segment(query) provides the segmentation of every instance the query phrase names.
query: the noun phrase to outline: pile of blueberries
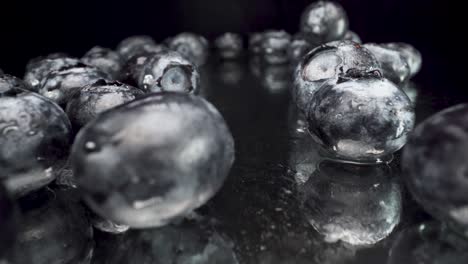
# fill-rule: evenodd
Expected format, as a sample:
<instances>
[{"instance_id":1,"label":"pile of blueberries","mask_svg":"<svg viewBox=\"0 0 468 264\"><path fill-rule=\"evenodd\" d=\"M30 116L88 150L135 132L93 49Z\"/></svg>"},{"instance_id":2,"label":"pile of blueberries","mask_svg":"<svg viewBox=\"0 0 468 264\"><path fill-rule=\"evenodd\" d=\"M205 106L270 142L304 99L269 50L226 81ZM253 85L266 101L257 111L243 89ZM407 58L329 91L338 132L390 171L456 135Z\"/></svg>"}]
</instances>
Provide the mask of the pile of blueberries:
<instances>
[{"instance_id":1,"label":"pile of blueberries","mask_svg":"<svg viewBox=\"0 0 468 264\"><path fill-rule=\"evenodd\" d=\"M200 225L185 222L220 189L234 162L234 140L226 123L216 108L200 96L200 68L207 62L210 52L209 43L204 37L191 33L182 33L157 44L150 36L133 36L122 41L115 50L95 46L80 59L58 52L34 59L27 64L24 79L0 72L0 263L91 263L94 249L93 228L112 234L125 233L129 228L145 230L119 243L128 247L149 248L144 252L132 252L143 260L131 263L162 263L164 257L176 259L174 263L238 263L229 243L216 233L210 233L209 240L214 241L210 253L189 249L191 256L203 254L204 258L196 260L182 254L162 255L150 248L179 246L162 244L159 240L167 236L184 237L180 243L198 236ZM468 236L468 104L456 106L435 115L422 123L413 131L415 121L414 104L404 91L409 79L417 74L422 64L421 54L412 46L404 43L362 44L358 35L350 30L347 15L339 3L320 1L311 4L303 13L300 23L300 32L293 36L283 31L272 30L250 35L248 46L251 59L266 65L294 65L294 84L290 92L308 136L320 146L322 158L347 163L372 165L392 162L393 154L407 144L402 159L405 180L414 198L432 215L463 236ZM224 60L235 60L243 55L243 38L236 33L224 33L212 43L219 57ZM130 257L109 252L103 263L127 263ZM172 230L172 223L183 223L184 228Z\"/></svg>"}]
</instances>

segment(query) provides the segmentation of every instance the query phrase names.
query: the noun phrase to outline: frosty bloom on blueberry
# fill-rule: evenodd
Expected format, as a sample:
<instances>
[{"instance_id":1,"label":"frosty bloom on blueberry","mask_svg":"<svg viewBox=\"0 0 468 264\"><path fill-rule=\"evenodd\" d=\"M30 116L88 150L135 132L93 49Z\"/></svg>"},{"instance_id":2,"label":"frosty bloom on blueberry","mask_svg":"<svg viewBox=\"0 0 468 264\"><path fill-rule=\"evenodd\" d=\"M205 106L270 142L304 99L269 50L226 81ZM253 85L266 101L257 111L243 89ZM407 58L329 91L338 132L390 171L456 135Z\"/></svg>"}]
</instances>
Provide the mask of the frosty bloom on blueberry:
<instances>
[{"instance_id":1,"label":"frosty bloom on blueberry","mask_svg":"<svg viewBox=\"0 0 468 264\"><path fill-rule=\"evenodd\" d=\"M139 228L162 226L175 219L183 216L202 205L217 192L226 178L234 159L234 143L230 132L222 117L214 107L202 98L184 93L157 93L151 94L103 113L84 127L78 135L73 145L71 159L73 170L79 186L83 189L85 198L88 204L96 213L117 223Z\"/></svg>"}]
</instances>

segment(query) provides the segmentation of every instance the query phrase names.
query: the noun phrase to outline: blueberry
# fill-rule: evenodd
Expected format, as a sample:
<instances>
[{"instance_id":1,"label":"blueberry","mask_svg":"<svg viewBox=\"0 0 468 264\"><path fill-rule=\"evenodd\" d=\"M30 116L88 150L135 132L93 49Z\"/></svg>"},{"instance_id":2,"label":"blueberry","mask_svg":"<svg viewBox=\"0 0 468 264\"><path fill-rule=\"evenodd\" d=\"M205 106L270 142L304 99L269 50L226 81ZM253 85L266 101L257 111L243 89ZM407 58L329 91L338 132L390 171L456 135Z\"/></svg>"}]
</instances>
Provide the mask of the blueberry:
<instances>
[{"instance_id":1,"label":"blueberry","mask_svg":"<svg viewBox=\"0 0 468 264\"><path fill-rule=\"evenodd\" d=\"M10 90L3 90L0 94L0 168L2 177L8 178L6 184L13 192L24 193L41 187L52 181L54 177L50 170L67 155L70 142L70 123L66 115L60 107L48 99L35 93L13 86Z\"/></svg>"},{"instance_id":2,"label":"blueberry","mask_svg":"<svg viewBox=\"0 0 468 264\"><path fill-rule=\"evenodd\" d=\"M71 66L79 64L80 62L77 58L67 57L57 57L54 55L49 55L51 56L37 58L30 61L26 68L26 72L24 77L24 81L31 87L33 91L38 92L41 87L41 83L47 76L50 72L58 70L63 67Z\"/></svg>"},{"instance_id":3,"label":"blueberry","mask_svg":"<svg viewBox=\"0 0 468 264\"><path fill-rule=\"evenodd\" d=\"M49 73L46 78L43 79L41 83L41 88L39 89L39 93L61 105L65 104L70 96L75 92L84 86L95 82L100 79L105 79L107 76L96 68L82 63L78 63L76 64L62 67Z\"/></svg>"},{"instance_id":4,"label":"blueberry","mask_svg":"<svg viewBox=\"0 0 468 264\"><path fill-rule=\"evenodd\" d=\"M116 52L110 49L97 46L90 50L83 56L81 60L86 64L97 68L101 71L106 74L109 79L118 79L120 76L120 72L123 65L123 58Z\"/></svg>"},{"instance_id":5,"label":"blueberry","mask_svg":"<svg viewBox=\"0 0 468 264\"><path fill-rule=\"evenodd\" d=\"M422 65L422 56L421 54L416 48L409 44L405 43L398 42L396 43L389 43L383 44L384 47L392 49L397 51L401 53L401 54L406 60L410 69L410 77L414 77L420 70Z\"/></svg>"},{"instance_id":6,"label":"blueberry","mask_svg":"<svg viewBox=\"0 0 468 264\"><path fill-rule=\"evenodd\" d=\"M173 91L189 93L198 93L199 87L199 74L196 67L186 59L176 52L170 51L166 51L164 52L156 53L145 61L138 79L139 87L146 91L156 92L167 91Z\"/></svg>"},{"instance_id":7,"label":"blueberry","mask_svg":"<svg viewBox=\"0 0 468 264\"><path fill-rule=\"evenodd\" d=\"M145 46L149 47L156 44L153 39L149 36L144 35L138 36L132 36L125 39L120 42L117 47L117 52L121 55L124 60L128 60L129 59L137 53L141 51L141 48Z\"/></svg>"},{"instance_id":8,"label":"blueberry","mask_svg":"<svg viewBox=\"0 0 468 264\"><path fill-rule=\"evenodd\" d=\"M249 38L248 49L250 53L254 55L258 55L260 54L262 49L261 47L262 37L263 39L262 33L258 33L258 32L250 35Z\"/></svg>"},{"instance_id":9,"label":"blueberry","mask_svg":"<svg viewBox=\"0 0 468 264\"><path fill-rule=\"evenodd\" d=\"M10 250L16 234L17 213L17 209L15 204L9 195L3 184L0 184L0 234L1 232L0 241L0 264L4 257Z\"/></svg>"},{"instance_id":10,"label":"blueberry","mask_svg":"<svg viewBox=\"0 0 468 264\"><path fill-rule=\"evenodd\" d=\"M284 31L277 31L272 30L262 33L262 39L260 42L260 54L262 58L266 63L271 64L283 64L289 62L288 51L290 46L291 40L291 35Z\"/></svg>"},{"instance_id":11,"label":"blueberry","mask_svg":"<svg viewBox=\"0 0 468 264\"><path fill-rule=\"evenodd\" d=\"M0 96L4 96L4 93L7 93L16 88L25 89L29 89L29 88L25 82L18 78L14 76L7 74L0 74Z\"/></svg>"},{"instance_id":12,"label":"blueberry","mask_svg":"<svg viewBox=\"0 0 468 264\"><path fill-rule=\"evenodd\" d=\"M241 36L235 33L225 33L220 36L216 38L214 42L215 46L216 49L221 59L233 59L238 58L241 54L243 50L243 41Z\"/></svg>"},{"instance_id":13,"label":"blueberry","mask_svg":"<svg viewBox=\"0 0 468 264\"><path fill-rule=\"evenodd\" d=\"M112 263L116 264L139 263L182 264L213 264L217 263L228 264L235 264L239 263L233 248L232 241L208 224L201 221L183 221L182 223L155 229L141 230L132 230L120 236L105 236L97 242L96 252L93 260L97 263Z\"/></svg>"},{"instance_id":14,"label":"blueberry","mask_svg":"<svg viewBox=\"0 0 468 264\"><path fill-rule=\"evenodd\" d=\"M329 1L317 1L308 6L303 12L301 18L300 27L301 31L308 34L313 38L322 43L338 40L342 39L345 35L347 33L349 24L347 14L341 5L335 2Z\"/></svg>"},{"instance_id":15,"label":"blueberry","mask_svg":"<svg viewBox=\"0 0 468 264\"><path fill-rule=\"evenodd\" d=\"M299 199L302 204L303 210L309 223L330 243L342 241L352 245L373 245L389 236L399 223L402 209L402 201L401 188L393 176L391 168L385 165L377 166L359 166L328 161L323 161L305 184L299 187Z\"/></svg>"},{"instance_id":16,"label":"blueberry","mask_svg":"<svg viewBox=\"0 0 468 264\"><path fill-rule=\"evenodd\" d=\"M114 107L133 100L139 96L144 94L143 90L117 82L111 82L103 80L99 80L93 84L88 85L79 90L70 97L67 104L66 111L74 128L78 130L83 126L92 120L100 113Z\"/></svg>"},{"instance_id":17,"label":"blueberry","mask_svg":"<svg viewBox=\"0 0 468 264\"><path fill-rule=\"evenodd\" d=\"M468 263L468 244L464 238L460 238L446 230L440 223L432 222L424 222L422 224L408 228L398 235L391 248L388 264L413 263L436 264L444 263L447 264Z\"/></svg>"},{"instance_id":18,"label":"blueberry","mask_svg":"<svg viewBox=\"0 0 468 264\"><path fill-rule=\"evenodd\" d=\"M223 119L216 109L202 98L182 93L158 93L151 94L103 113L83 128L78 135L74 143L71 156L71 164L79 186L83 189L86 201L97 214L114 222L136 228L161 226L192 211L202 205L219 190L231 167L234 157L233 139Z\"/></svg>"},{"instance_id":19,"label":"blueberry","mask_svg":"<svg viewBox=\"0 0 468 264\"><path fill-rule=\"evenodd\" d=\"M300 110L305 111L311 99L317 90L326 82L332 80L338 80L339 77L362 75L372 72L380 71L380 66L375 56L361 45L351 41L338 41L325 44L318 47L311 51L305 56L295 70L294 81L293 98Z\"/></svg>"},{"instance_id":20,"label":"blueberry","mask_svg":"<svg viewBox=\"0 0 468 264\"><path fill-rule=\"evenodd\" d=\"M296 63L302 60L304 56L317 46L312 42L309 38L307 34L302 33L298 33L293 36L293 37L288 50L288 54L289 58L292 62Z\"/></svg>"},{"instance_id":21,"label":"blueberry","mask_svg":"<svg viewBox=\"0 0 468 264\"><path fill-rule=\"evenodd\" d=\"M343 40L347 40L352 41L356 43L362 44L362 41L360 37L356 32L349 30L348 30L345 35L344 34Z\"/></svg>"},{"instance_id":22,"label":"blueberry","mask_svg":"<svg viewBox=\"0 0 468 264\"><path fill-rule=\"evenodd\" d=\"M121 81L127 84L134 86L138 86L139 84L138 83L141 72L142 73L143 69L146 64L156 53L152 52L141 52L143 53L139 53L131 58L127 60L122 69L120 80Z\"/></svg>"},{"instance_id":23,"label":"blueberry","mask_svg":"<svg viewBox=\"0 0 468 264\"><path fill-rule=\"evenodd\" d=\"M69 193L61 191L52 192L51 190L44 190L25 197L20 200L20 206L22 210L22 216L18 224L18 233L14 248L10 254L11 263L59 264L89 264L91 259L94 245L92 227L87 219L85 210L80 204L78 199L73 198Z\"/></svg>"},{"instance_id":24,"label":"blueberry","mask_svg":"<svg viewBox=\"0 0 468 264\"><path fill-rule=\"evenodd\" d=\"M411 70L408 63L407 58L403 56L401 52L394 50L396 49L386 47L385 45L381 45L372 43L368 43L363 46L372 52L380 63L382 68L382 74L387 78L396 84L400 84L404 83L409 79L411 74Z\"/></svg>"},{"instance_id":25,"label":"blueberry","mask_svg":"<svg viewBox=\"0 0 468 264\"><path fill-rule=\"evenodd\" d=\"M468 156L468 104L462 104L447 109L432 116L417 126L409 140L403 154L402 165L409 188L414 197L427 212L442 221L446 222L456 230L468 236L468 199L466 192L468 185L468 166L467 162Z\"/></svg>"},{"instance_id":26,"label":"blueberry","mask_svg":"<svg viewBox=\"0 0 468 264\"><path fill-rule=\"evenodd\" d=\"M331 81L327 83L318 90L311 100L307 113L309 129L315 139L327 153L340 159L361 162L381 162L391 158L391 154L399 150L406 142L408 134L414 126L415 116L413 105L405 93L388 80L374 77L362 77L358 79L340 79L338 83Z\"/></svg>"},{"instance_id":27,"label":"blueberry","mask_svg":"<svg viewBox=\"0 0 468 264\"><path fill-rule=\"evenodd\" d=\"M201 66L205 64L207 60L209 52L208 41L202 36L192 33L181 33L173 37L168 40L168 47L172 50L176 51L182 55L191 62L197 66Z\"/></svg>"}]
</instances>

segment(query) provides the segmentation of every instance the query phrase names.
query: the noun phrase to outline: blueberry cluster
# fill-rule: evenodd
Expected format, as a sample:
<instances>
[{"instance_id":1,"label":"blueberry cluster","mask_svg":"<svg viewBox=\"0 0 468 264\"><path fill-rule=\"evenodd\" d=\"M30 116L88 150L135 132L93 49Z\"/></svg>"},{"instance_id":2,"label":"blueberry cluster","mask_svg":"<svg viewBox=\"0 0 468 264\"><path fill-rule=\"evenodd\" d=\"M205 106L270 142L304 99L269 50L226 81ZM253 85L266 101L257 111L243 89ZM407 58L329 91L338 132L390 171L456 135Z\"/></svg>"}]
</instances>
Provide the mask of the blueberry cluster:
<instances>
[{"instance_id":1,"label":"blueberry cluster","mask_svg":"<svg viewBox=\"0 0 468 264\"><path fill-rule=\"evenodd\" d=\"M210 53L209 41L200 35L185 32L157 43L150 36L142 35L129 37L120 42L115 50L96 46L79 58L63 53L55 53L29 60L23 80L0 71L0 263L26 263L89 264L92 258L99 263L182 263L238 263L232 243L194 213L219 191L227 178L235 159L234 139L224 119L215 107L201 96L200 69L208 62ZM435 217L457 232L468 237L468 104L463 104L443 111L424 121L413 131L415 120L414 104L407 93L409 80L421 70L421 53L407 43L363 44L359 36L350 29L346 11L337 2L317 1L307 7L301 16L299 33L292 35L281 29L249 34L248 47L252 70L272 92L289 86L292 80L291 134L298 140L290 146L289 165L295 173L296 199L308 223L330 243L341 241L353 246L373 245L389 236L400 221L402 210L402 188L394 177L390 177L394 168L389 165L394 153L407 144L402 157L403 171L408 188L418 202ZM213 40L213 48L219 58L229 65L243 55L243 38L235 33L225 33ZM408 239L424 245L440 228L431 223L420 228L427 233L407 231L395 241L395 252L403 251ZM95 243L95 230L102 236L110 236L106 245ZM236 75L227 75L229 82L236 83ZM391 263L402 263L398 256L392 256ZM265 255L267 262L275 257ZM423 262L416 255L410 258ZM100 249L93 258L94 248Z\"/></svg>"},{"instance_id":2,"label":"blueberry cluster","mask_svg":"<svg viewBox=\"0 0 468 264\"><path fill-rule=\"evenodd\" d=\"M80 59L63 53L56 53L33 59L27 64L23 80L0 72L0 199L0 221L2 228L0 243L0 263L90 263L94 249L93 228L110 233L121 233L133 228L161 227L179 221L207 202L222 186L234 161L234 141L225 121L216 108L198 95L200 89L198 67L206 62L208 51L207 41L203 37L189 33L184 33L167 40L164 44L156 44L150 36L133 36L122 41L115 50L95 46ZM220 237L206 246L220 246L220 251L229 253L231 249ZM223 254L219 254L209 258L222 259ZM226 57L238 56L235 51ZM237 263L234 254L230 263Z\"/></svg>"}]
</instances>

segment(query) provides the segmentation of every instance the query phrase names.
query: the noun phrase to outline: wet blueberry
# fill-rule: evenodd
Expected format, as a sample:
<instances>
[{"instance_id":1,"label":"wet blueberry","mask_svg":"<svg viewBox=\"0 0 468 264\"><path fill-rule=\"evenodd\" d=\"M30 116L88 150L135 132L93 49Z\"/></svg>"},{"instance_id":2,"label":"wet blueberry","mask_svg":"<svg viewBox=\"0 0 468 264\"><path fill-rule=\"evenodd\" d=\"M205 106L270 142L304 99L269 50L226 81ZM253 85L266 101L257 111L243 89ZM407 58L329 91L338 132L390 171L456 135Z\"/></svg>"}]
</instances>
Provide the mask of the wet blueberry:
<instances>
[{"instance_id":1,"label":"wet blueberry","mask_svg":"<svg viewBox=\"0 0 468 264\"><path fill-rule=\"evenodd\" d=\"M343 39L348 30L348 18L346 12L340 4L330 1L317 1L307 7L302 14L300 25L301 31L308 34L313 38L322 43Z\"/></svg>"},{"instance_id":2,"label":"wet blueberry","mask_svg":"<svg viewBox=\"0 0 468 264\"><path fill-rule=\"evenodd\" d=\"M296 63L302 60L302 58L314 48L317 46L313 43L306 34L302 33L298 33L293 36L293 37L289 47L288 53L289 57L292 62Z\"/></svg>"},{"instance_id":3,"label":"wet blueberry","mask_svg":"<svg viewBox=\"0 0 468 264\"><path fill-rule=\"evenodd\" d=\"M27 64L24 80L33 91L38 92L41 87L41 83L47 76L50 72L58 70L63 67L72 66L76 65L80 63L79 59L70 57L64 57L53 54L45 57L40 57L32 60Z\"/></svg>"},{"instance_id":4,"label":"wet blueberry","mask_svg":"<svg viewBox=\"0 0 468 264\"><path fill-rule=\"evenodd\" d=\"M221 59L233 59L238 58L241 54L243 50L243 42L242 38L239 34L233 33L225 33L215 39L214 44L217 51Z\"/></svg>"},{"instance_id":5,"label":"wet blueberry","mask_svg":"<svg viewBox=\"0 0 468 264\"><path fill-rule=\"evenodd\" d=\"M262 39L260 43L260 54L262 58L266 63L273 64L281 64L289 62L288 51L290 47L291 39L291 35L284 31L276 31L272 30L262 33Z\"/></svg>"},{"instance_id":6,"label":"wet blueberry","mask_svg":"<svg viewBox=\"0 0 468 264\"><path fill-rule=\"evenodd\" d=\"M21 199L19 203L22 212L22 216L18 224L18 232L14 247L10 254L10 263L60 264L89 264L91 260L94 244L92 227L87 219L85 210L80 203L78 199L72 198L70 194L62 191L41 190L37 193L31 194Z\"/></svg>"},{"instance_id":7,"label":"wet blueberry","mask_svg":"<svg viewBox=\"0 0 468 264\"><path fill-rule=\"evenodd\" d=\"M48 99L38 94L14 87L8 90L2 89L0 96L0 175L6 179L6 185L11 191L21 194L41 187L51 182L54 178L51 168L66 156L70 142L70 123L66 115L60 107Z\"/></svg>"},{"instance_id":8,"label":"wet blueberry","mask_svg":"<svg viewBox=\"0 0 468 264\"><path fill-rule=\"evenodd\" d=\"M410 78L411 72L407 59L402 53L392 48L389 48L384 45L381 45L372 43L364 44L364 47L371 51L377 59L381 65L382 71L383 76L387 78L396 84L401 84L406 82Z\"/></svg>"},{"instance_id":9,"label":"wet blueberry","mask_svg":"<svg viewBox=\"0 0 468 264\"><path fill-rule=\"evenodd\" d=\"M393 176L391 168L385 165L375 166L359 166L328 161L319 164L317 169L308 179L304 185L299 186L299 197L306 217L309 222L318 232L324 236L327 242L332 243L342 241L352 245L373 245L389 236L399 223L402 210L402 202L401 187Z\"/></svg>"},{"instance_id":10,"label":"wet blueberry","mask_svg":"<svg viewBox=\"0 0 468 264\"><path fill-rule=\"evenodd\" d=\"M105 79L107 76L96 68L82 63L66 66L65 66L51 72L42 80L40 90L39 88L39 93L61 105L65 104L70 96L75 92L86 85L91 84L101 79Z\"/></svg>"},{"instance_id":11,"label":"wet blueberry","mask_svg":"<svg viewBox=\"0 0 468 264\"><path fill-rule=\"evenodd\" d=\"M168 47L172 50L176 51L182 55L191 62L197 66L201 66L205 64L207 60L209 53L209 48L208 41L202 36L192 33L181 33L173 37L168 40Z\"/></svg>"},{"instance_id":12,"label":"wet blueberry","mask_svg":"<svg viewBox=\"0 0 468 264\"><path fill-rule=\"evenodd\" d=\"M156 44L153 39L149 36L143 35L139 35L137 36L132 36L125 39L120 42L117 47L116 51L121 55L124 60L128 60L129 59L141 51L142 47L147 47L151 46L156 45Z\"/></svg>"},{"instance_id":13,"label":"wet blueberry","mask_svg":"<svg viewBox=\"0 0 468 264\"><path fill-rule=\"evenodd\" d=\"M340 79L338 83L332 80L321 87L312 98L307 113L307 117L310 131L315 139L327 153L340 159L361 162L381 162L391 158L391 154L403 147L406 142L408 134L414 126L415 116L413 105L405 93L388 80L374 77L362 77L358 79Z\"/></svg>"},{"instance_id":14,"label":"wet blueberry","mask_svg":"<svg viewBox=\"0 0 468 264\"><path fill-rule=\"evenodd\" d=\"M164 52L156 53L145 61L138 78L138 83L140 88L146 91L154 92L169 91L192 93L198 93L199 87L199 74L196 67L186 59L176 52L170 51L166 51Z\"/></svg>"},{"instance_id":15,"label":"wet blueberry","mask_svg":"<svg viewBox=\"0 0 468 264\"><path fill-rule=\"evenodd\" d=\"M114 222L136 228L163 226L174 219L181 217L202 205L219 190L231 167L234 157L234 146L232 137L223 119L216 109L202 98L182 93L156 93L144 97L102 113L81 130L74 143L71 157L72 167L79 186L83 189L86 201L97 214Z\"/></svg>"},{"instance_id":16,"label":"wet blueberry","mask_svg":"<svg viewBox=\"0 0 468 264\"><path fill-rule=\"evenodd\" d=\"M306 111L308 105L315 92L326 82L332 80L337 81L339 77L362 75L372 72L380 71L380 66L374 55L368 50L359 44L351 41L338 41L322 45L309 52L302 60L296 69L294 79L293 99L301 111Z\"/></svg>"},{"instance_id":17,"label":"wet blueberry","mask_svg":"<svg viewBox=\"0 0 468 264\"><path fill-rule=\"evenodd\" d=\"M262 33L254 33L249 36L248 51L253 55L258 55L262 52L261 51Z\"/></svg>"},{"instance_id":18,"label":"wet blueberry","mask_svg":"<svg viewBox=\"0 0 468 264\"><path fill-rule=\"evenodd\" d=\"M420 70L422 65L422 56L420 52L414 47L411 45L407 43L395 42L397 43L390 43L382 44L386 47L397 51L401 53L401 54L406 60L409 66L410 70L410 77L412 77L416 75Z\"/></svg>"},{"instance_id":19,"label":"wet blueberry","mask_svg":"<svg viewBox=\"0 0 468 264\"><path fill-rule=\"evenodd\" d=\"M121 69L123 65L123 58L116 52L110 49L97 46L90 50L83 56L81 60L86 64L97 68L104 73L107 74L107 77L114 80L119 78Z\"/></svg>"},{"instance_id":20,"label":"wet blueberry","mask_svg":"<svg viewBox=\"0 0 468 264\"><path fill-rule=\"evenodd\" d=\"M75 129L78 130L83 126L96 117L100 113L114 107L133 100L139 96L144 94L143 90L117 82L113 82L102 80L100 80L95 83L88 85L79 90L71 96L67 103L66 112L69 117L72 124Z\"/></svg>"},{"instance_id":21,"label":"wet blueberry","mask_svg":"<svg viewBox=\"0 0 468 264\"><path fill-rule=\"evenodd\" d=\"M403 154L402 165L409 188L414 197L427 212L442 221L447 222L452 228L468 236L468 198L466 194L468 186L468 104L462 104L445 110L434 115L417 126L409 140Z\"/></svg>"}]
</instances>

